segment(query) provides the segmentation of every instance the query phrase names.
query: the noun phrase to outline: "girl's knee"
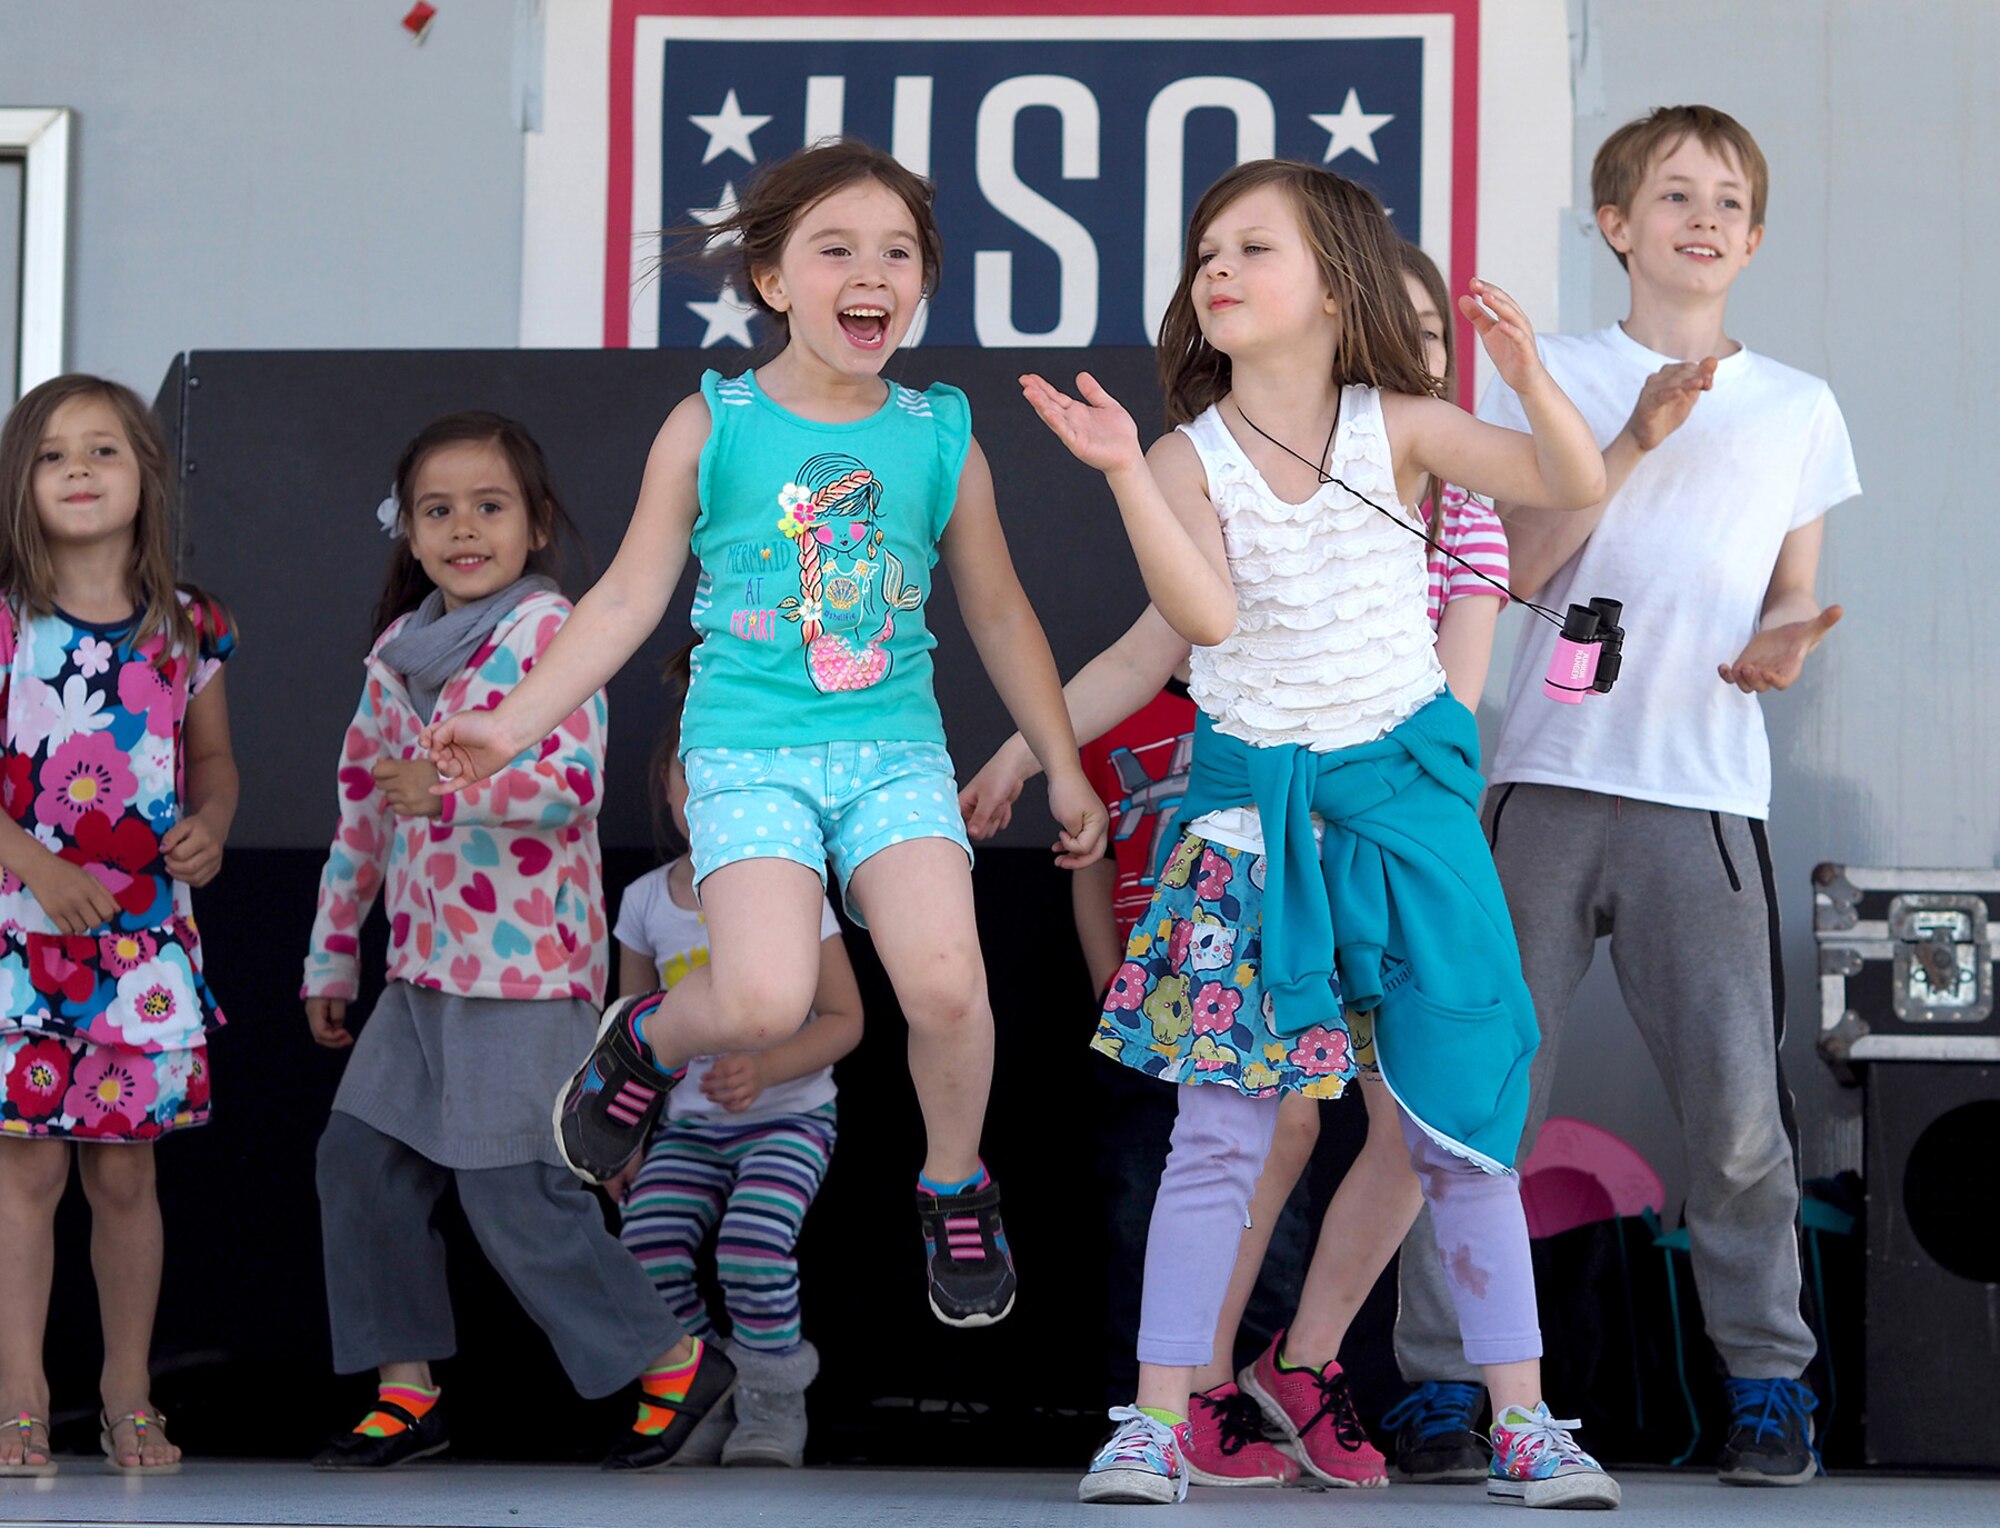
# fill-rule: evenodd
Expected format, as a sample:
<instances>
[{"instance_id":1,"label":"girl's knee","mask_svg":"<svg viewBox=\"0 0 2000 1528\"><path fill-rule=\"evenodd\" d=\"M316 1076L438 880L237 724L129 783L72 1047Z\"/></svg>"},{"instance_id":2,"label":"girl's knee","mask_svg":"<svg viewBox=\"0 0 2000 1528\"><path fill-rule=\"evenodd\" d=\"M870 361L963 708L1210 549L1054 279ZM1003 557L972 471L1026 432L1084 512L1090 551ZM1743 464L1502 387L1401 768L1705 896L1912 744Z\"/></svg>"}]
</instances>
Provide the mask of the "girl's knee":
<instances>
[{"instance_id":1,"label":"girl's knee","mask_svg":"<svg viewBox=\"0 0 2000 1528\"><path fill-rule=\"evenodd\" d=\"M93 1210L115 1212L140 1208L156 1200L156 1179L154 1155L149 1145L110 1145L84 1146L80 1154L80 1168L85 1192Z\"/></svg>"},{"instance_id":2,"label":"girl's knee","mask_svg":"<svg viewBox=\"0 0 2000 1528\"><path fill-rule=\"evenodd\" d=\"M1301 1170L1315 1150L1320 1135L1321 1123L1318 1101L1297 1095L1287 1095L1280 1108L1269 1160Z\"/></svg>"},{"instance_id":3,"label":"girl's knee","mask_svg":"<svg viewBox=\"0 0 2000 1528\"><path fill-rule=\"evenodd\" d=\"M991 1026L989 999L978 961L944 960L914 980L906 980L897 990L898 1001L912 1029L934 1034L960 1034Z\"/></svg>"},{"instance_id":4,"label":"girl's knee","mask_svg":"<svg viewBox=\"0 0 2000 1528\"><path fill-rule=\"evenodd\" d=\"M39 1207L47 1207L59 1200L67 1185L71 1152L68 1142L56 1140L34 1140L0 1143L0 1192L12 1199L24 1201Z\"/></svg>"},{"instance_id":5,"label":"girl's knee","mask_svg":"<svg viewBox=\"0 0 2000 1528\"><path fill-rule=\"evenodd\" d=\"M811 1008L816 986L813 980L785 970L755 967L714 973L712 990L715 1014L730 1036L732 1049L753 1051L779 1044L799 1030Z\"/></svg>"}]
</instances>

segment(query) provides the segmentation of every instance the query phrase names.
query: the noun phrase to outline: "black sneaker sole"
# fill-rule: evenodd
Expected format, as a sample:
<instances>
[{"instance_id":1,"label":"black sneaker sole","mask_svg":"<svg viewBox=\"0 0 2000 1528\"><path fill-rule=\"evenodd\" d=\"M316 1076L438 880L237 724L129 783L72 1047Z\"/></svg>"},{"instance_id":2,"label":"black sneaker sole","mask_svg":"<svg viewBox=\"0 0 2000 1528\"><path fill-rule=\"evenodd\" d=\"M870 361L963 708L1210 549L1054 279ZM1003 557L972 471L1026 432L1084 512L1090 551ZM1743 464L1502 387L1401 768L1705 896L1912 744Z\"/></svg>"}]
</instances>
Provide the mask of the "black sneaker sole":
<instances>
[{"instance_id":1,"label":"black sneaker sole","mask_svg":"<svg viewBox=\"0 0 2000 1528\"><path fill-rule=\"evenodd\" d=\"M946 1325L959 1328L977 1328L995 1325L1006 1318L1014 1308L1016 1296L1010 1295L1005 1305L996 1313L974 1312L959 1316L948 1315L939 1305L933 1293L927 1296L931 1310L938 1321Z\"/></svg>"},{"instance_id":2,"label":"black sneaker sole","mask_svg":"<svg viewBox=\"0 0 2000 1528\"><path fill-rule=\"evenodd\" d=\"M1725 1485L1745 1487L1787 1487L1805 1484L1814 1479L1819 1472L1819 1465L1809 1457L1805 1467L1797 1473L1787 1474L1767 1473L1748 1466L1717 1470L1718 1482Z\"/></svg>"}]
</instances>

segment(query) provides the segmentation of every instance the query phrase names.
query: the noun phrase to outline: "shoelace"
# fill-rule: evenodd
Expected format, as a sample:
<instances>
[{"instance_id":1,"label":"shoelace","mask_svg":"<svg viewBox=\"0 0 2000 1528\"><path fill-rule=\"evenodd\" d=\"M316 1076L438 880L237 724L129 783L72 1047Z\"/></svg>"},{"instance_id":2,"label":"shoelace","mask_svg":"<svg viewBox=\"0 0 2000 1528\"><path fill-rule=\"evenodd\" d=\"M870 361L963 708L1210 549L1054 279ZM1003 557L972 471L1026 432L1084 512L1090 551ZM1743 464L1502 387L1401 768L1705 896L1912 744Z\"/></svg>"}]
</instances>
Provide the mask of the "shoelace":
<instances>
[{"instance_id":1,"label":"shoelace","mask_svg":"<svg viewBox=\"0 0 2000 1528\"><path fill-rule=\"evenodd\" d=\"M1816 1464L1823 1470L1824 1463L1807 1424L1808 1417L1817 1408L1817 1399L1807 1387L1797 1381L1783 1378L1759 1379L1731 1379L1724 1381L1731 1412L1731 1426L1751 1426L1753 1438L1782 1434L1789 1420L1795 1417Z\"/></svg>"},{"instance_id":2,"label":"shoelace","mask_svg":"<svg viewBox=\"0 0 2000 1528\"><path fill-rule=\"evenodd\" d=\"M1233 1455L1250 1445L1264 1441L1262 1408L1254 1398L1239 1389L1226 1396L1220 1397L1205 1393L1194 1395L1193 1400L1208 1407L1215 1414L1220 1450L1226 1455Z\"/></svg>"},{"instance_id":3,"label":"shoelace","mask_svg":"<svg viewBox=\"0 0 2000 1528\"><path fill-rule=\"evenodd\" d=\"M1595 1462L1575 1441L1570 1431L1581 1426L1581 1419L1556 1419L1548 1413L1545 1406L1539 1406L1532 1412L1526 1413L1523 1421L1498 1423L1514 1440L1510 1453L1523 1457L1532 1464L1548 1452L1556 1455L1559 1470L1562 1465L1574 1464L1587 1469L1599 1468Z\"/></svg>"},{"instance_id":4,"label":"shoelace","mask_svg":"<svg viewBox=\"0 0 2000 1528\"><path fill-rule=\"evenodd\" d=\"M1092 1470L1133 1464L1149 1470L1158 1468L1158 1462L1147 1458L1149 1450L1158 1450L1177 1484L1177 1500L1184 1500L1188 1487L1188 1473L1180 1461L1179 1441L1172 1428L1133 1406L1111 1408L1107 1416L1119 1427L1093 1460Z\"/></svg>"},{"instance_id":5,"label":"shoelace","mask_svg":"<svg viewBox=\"0 0 2000 1528\"><path fill-rule=\"evenodd\" d=\"M1420 1438L1428 1439L1448 1432L1473 1431L1480 1402L1479 1387L1470 1383L1431 1381L1422 1384L1383 1415L1382 1424L1386 1430L1397 1430L1414 1420Z\"/></svg>"},{"instance_id":6,"label":"shoelace","mask_svg":"<svg viewBox=\"0 0 2000 1528\"><path fill-rule=\"evenodd\" d=\"M1323 1370L1314 1378L1321 1397L1321 1405L1312 1418L1300 1428L1301 1434L1309 1431L1323 1417L1330 1421L1337 1439L1347 1450L1353 1451L1367 1445L1369 1440L1356 1412L1348 1379L1344 1371L1328 1373Z\"/></svg>"},{"instance_id":7,"label":"shoelace","mask_svg":"<svg viewBox=\"0 0 2000 1528\"><path fill-rule=\"evenodd\" d=\"M986 1257L984 1239L978 1215L957 1214L945 1216L943 1222L949 1255L955 1261L984 1261Z\"/></svg>"}]
</instances>

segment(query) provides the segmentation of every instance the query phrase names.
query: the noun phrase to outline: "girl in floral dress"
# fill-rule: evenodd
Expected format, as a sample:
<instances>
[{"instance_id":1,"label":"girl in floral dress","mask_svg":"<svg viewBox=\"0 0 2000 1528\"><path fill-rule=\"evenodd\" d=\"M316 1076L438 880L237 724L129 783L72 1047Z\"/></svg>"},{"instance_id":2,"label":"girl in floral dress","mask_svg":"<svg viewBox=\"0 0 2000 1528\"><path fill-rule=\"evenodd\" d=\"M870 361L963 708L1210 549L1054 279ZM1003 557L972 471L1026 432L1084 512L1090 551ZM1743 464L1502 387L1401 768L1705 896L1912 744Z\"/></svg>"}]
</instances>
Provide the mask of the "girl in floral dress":
<instances>
[{"instance_id":1,"label":"girl in floral dress","mask_svg":"<svg viewBox=\"0 0 2000 1528\"><path fill-rule=\"evenodd\" d=\"M101 1443L109 1469L152 1474L177 1471L179 1458L149 1397L148 1358L164 1249L151 1143L164 1133L205 1123L210 1109L205 1033L223 1021L203 975L188 890L215 877L238 796L220 668L235 642L217 605L176 588L167 446L146 406L124 386L72 374L42 384L19 402L0 433L0 761L0 1179L0 1282L11 1308L0 1328L0 1475L54 1474L45 1420L50 1397L41 1359L53 1270L53 1216L67 1184L72 1140L93 1215L92 1254L104 1331Z\"/></svg>"}]
</instances>

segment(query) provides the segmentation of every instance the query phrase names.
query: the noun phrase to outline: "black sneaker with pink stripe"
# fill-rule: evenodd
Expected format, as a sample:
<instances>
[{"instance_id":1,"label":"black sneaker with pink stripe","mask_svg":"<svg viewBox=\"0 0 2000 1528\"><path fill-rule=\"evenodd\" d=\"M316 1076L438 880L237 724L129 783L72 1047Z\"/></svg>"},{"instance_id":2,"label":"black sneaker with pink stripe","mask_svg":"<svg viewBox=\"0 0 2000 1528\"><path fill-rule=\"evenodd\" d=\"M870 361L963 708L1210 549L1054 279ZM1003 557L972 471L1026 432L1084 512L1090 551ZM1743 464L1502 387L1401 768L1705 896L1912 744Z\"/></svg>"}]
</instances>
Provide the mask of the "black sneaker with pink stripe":
<instances>
[{"instance_id":1,"label":"black sneaker with pink stripe","mask_svg":"<svg viewBox=\"0 0 2000 1528\"><path fill-rule=\"evenodd\" d=\"M567 1167L585 1182L596 1184L609 1180L645 1146L673 1088L685 1071L670 1076L662 1073L632 1032L665 994L653 993L618 1000L606 1011L593 1050L556 1096L553 1118L556 1146Z\"/></svg>"},{"instance_id":2,"label":"black sneaker with pink stripe","mask_svg":"<svg viewBox=\"0 0 2000 1528\"><path fill-rule=\"evenodd\" d=\"M938 1194L919 1187L916 1202L925 1237L930 1306L940 1322L966 1328L993 1324L1008 1316L1014 1302L1017 1281L999 1211L1000 1196L997 1185L989 1177L980 1186L956 1193Z\"/></svg>"}]
</instances>

